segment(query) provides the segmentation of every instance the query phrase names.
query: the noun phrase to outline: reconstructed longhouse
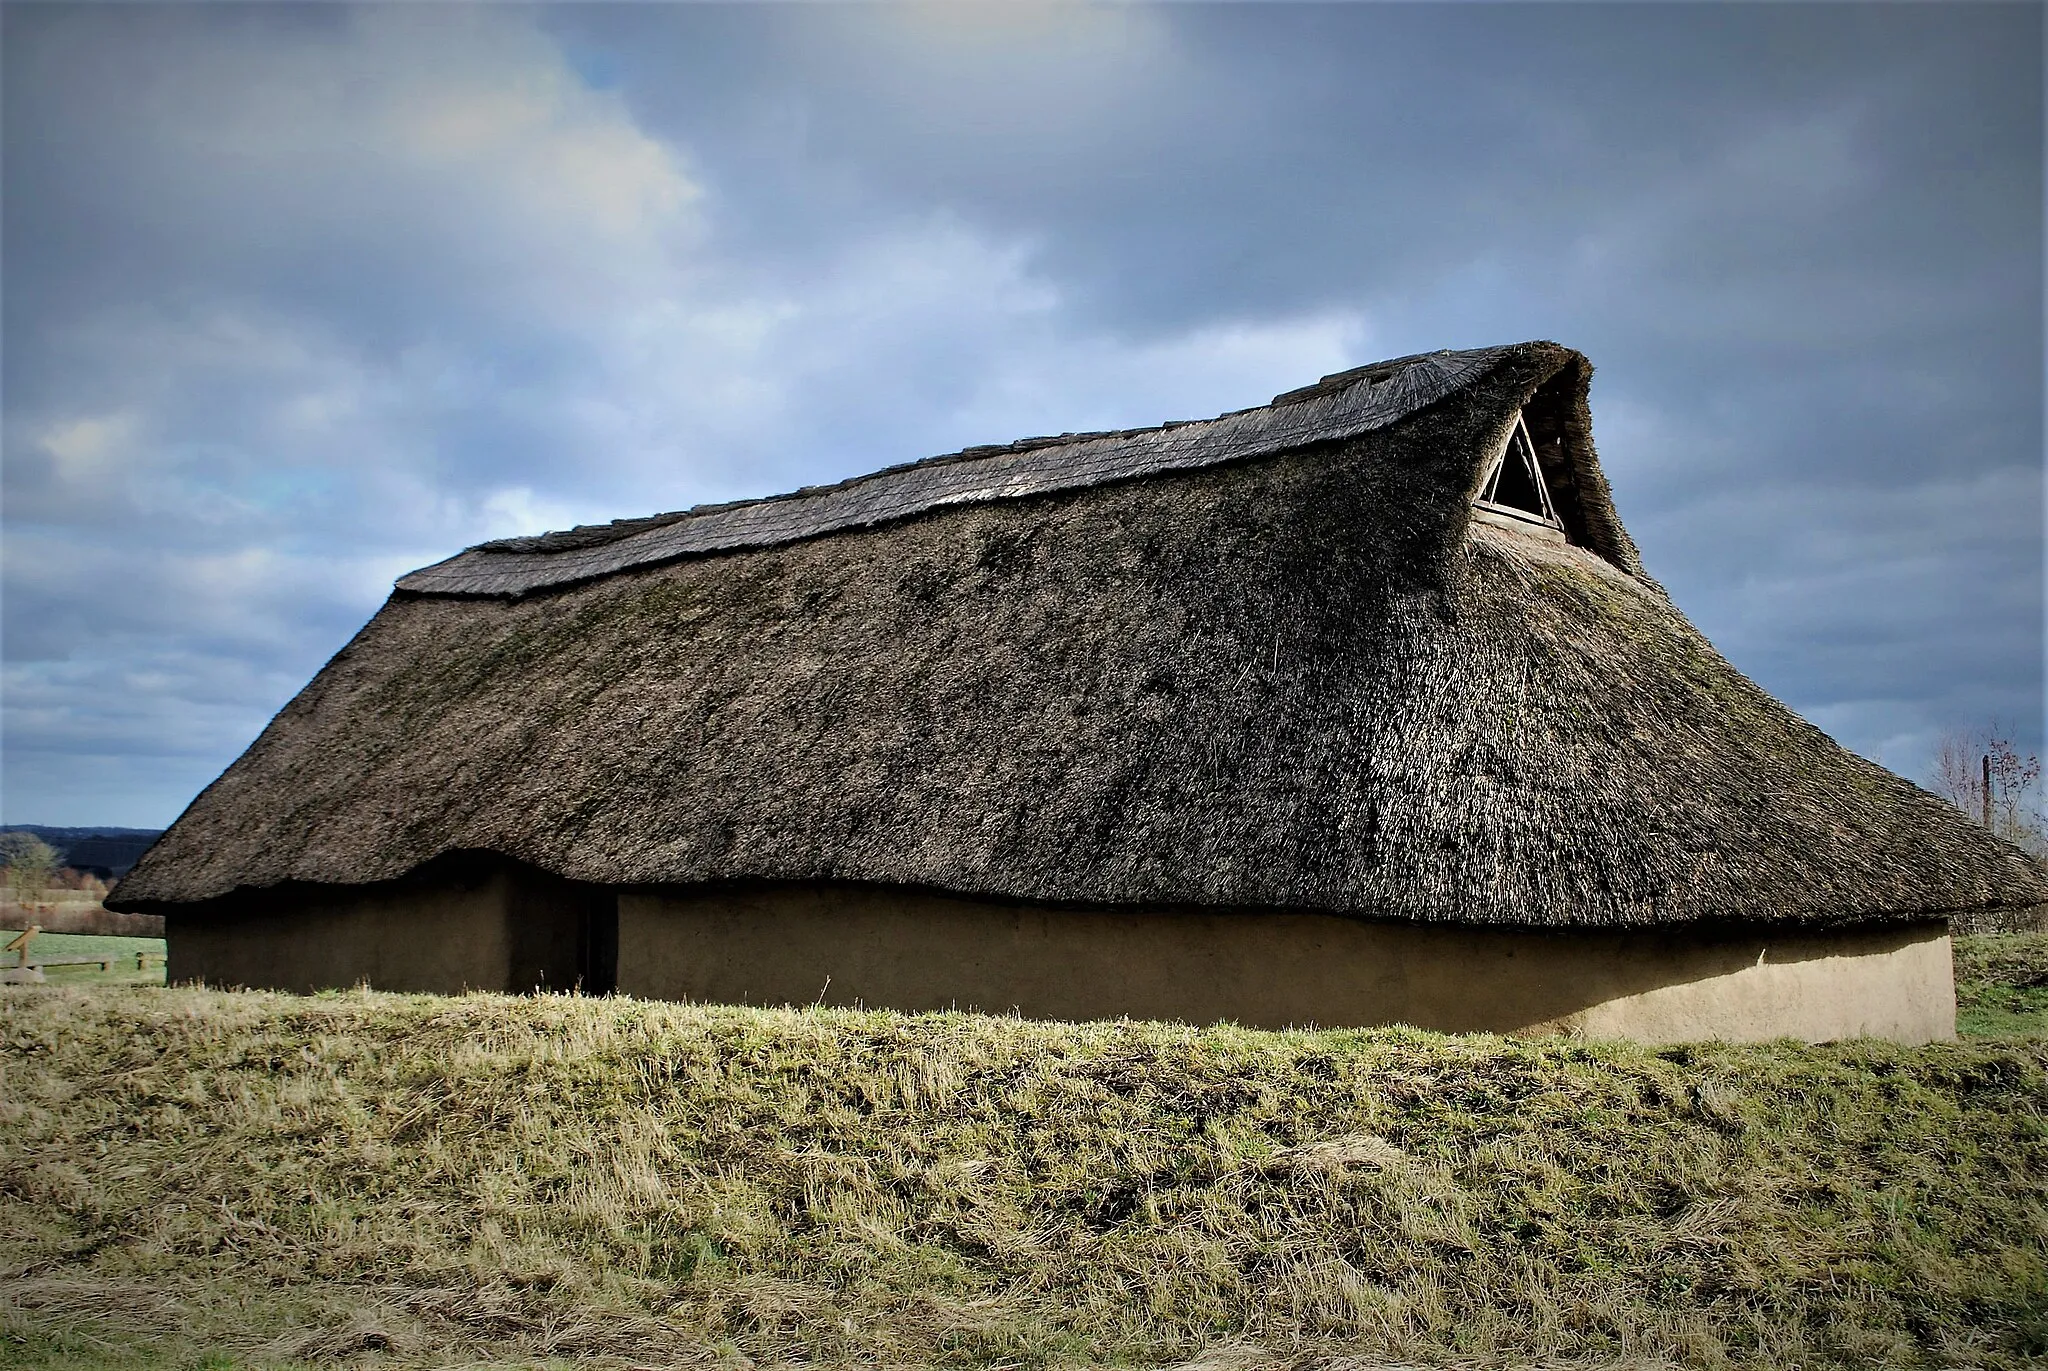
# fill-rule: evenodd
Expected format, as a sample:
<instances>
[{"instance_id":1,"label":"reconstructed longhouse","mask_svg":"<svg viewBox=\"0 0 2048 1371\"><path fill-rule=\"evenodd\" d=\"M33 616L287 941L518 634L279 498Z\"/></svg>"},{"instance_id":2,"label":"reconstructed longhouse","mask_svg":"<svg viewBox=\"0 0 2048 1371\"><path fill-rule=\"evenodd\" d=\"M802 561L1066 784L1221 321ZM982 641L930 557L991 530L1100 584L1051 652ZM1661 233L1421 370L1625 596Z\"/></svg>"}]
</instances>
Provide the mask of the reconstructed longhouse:
<instances>
[{"instance_id":1,"label":"reconstructed longhouse","mask_svg":"<svg viewBox=\"0 0 2048 1371\"><path fill-rule=\"evenodd\" d=\"M1585 1034L1649 1039L1953 1035L1950 916L2048 901L2040 867L1912 784L1844 750L1724 662L1643 570L1593 453L1586 359L1556 344L1538 343L1384 361L1212 420L972 449L793 494L484 544L401 579L388 603L152 848L108 903L168 917L172 977L259 988L570 989L720 1001L992 1010L1068 1019L1114 1016Z\"/></svg>"}]
</instances>

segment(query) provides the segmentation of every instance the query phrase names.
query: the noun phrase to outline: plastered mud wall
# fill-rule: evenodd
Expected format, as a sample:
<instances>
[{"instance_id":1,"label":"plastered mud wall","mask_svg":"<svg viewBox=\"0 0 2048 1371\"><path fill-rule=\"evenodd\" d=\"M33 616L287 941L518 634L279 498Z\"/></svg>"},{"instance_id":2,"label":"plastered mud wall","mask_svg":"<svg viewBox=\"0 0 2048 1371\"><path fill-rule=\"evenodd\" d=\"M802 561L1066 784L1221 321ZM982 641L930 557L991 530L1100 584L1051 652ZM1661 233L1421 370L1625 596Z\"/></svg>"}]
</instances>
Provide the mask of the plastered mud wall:
<instances>
[{"instance_id":1,"label":"plastered mud wall","mask_svg":"<svg viewBox=\"0 0 2048 1371\"><path fill-rule=\"evenodd\" d=\"M609 968L591 966L592 924L610 924L611 892L502 863L445 861L404 880L350 888L297 884L172 909L166 916L169 980L301 992L361 984L392 991L433 992L609 989Z\"/></svg>"},{"instance_id":2,"label":"plastered mud wall","mask_svg":"<svg viewBox=\"0 0 2048 1371\"><path fill-rule=\"evenodd\" d=\"M819 883L613 891L503 865L446 863L402 881L359 887L294 886L186 906L168 914L171 980L300 991L360 984L396 991L611 989L636 996L725 1003L861 1005L910 1011L969 1009L1051 1019L1147 1018L1266 1027L1406 1025L1451 1032L1570 1033L1653 1042L1875 1036L1911 1043L1954 1037L1954 994L1948 925L1942 921L1828 932L1779 933L1718 929L1544 931L1375 922L1326 914L1206 909L1078 909L1009 904L883 886Z\"/></svg>"},{"instance_id":3,"label":"plastered mud wall","mask_svg":"<svg viewBox=\"0 0 2048 1371\"><path fill-rule=\"evenodd\" d=\"M1050 1019L1144 1018L1234 1022L1257 1027L1408 1025L1444 1031L1570 1033L1648 1041L1804 1039L1814 1042L1867 1034L1912 1043L1953 1037L1955 1007L1949 938L1944 922L1786 936L1695 931L1523 931L1378 923L1322 914L1200 910L1104 911L1005 905L902 890L828 883L624 893L619 898L619 990L637 996L738 1003L862 1005L912 1011L972 1009Z\"/></svg>"}]
</instances>

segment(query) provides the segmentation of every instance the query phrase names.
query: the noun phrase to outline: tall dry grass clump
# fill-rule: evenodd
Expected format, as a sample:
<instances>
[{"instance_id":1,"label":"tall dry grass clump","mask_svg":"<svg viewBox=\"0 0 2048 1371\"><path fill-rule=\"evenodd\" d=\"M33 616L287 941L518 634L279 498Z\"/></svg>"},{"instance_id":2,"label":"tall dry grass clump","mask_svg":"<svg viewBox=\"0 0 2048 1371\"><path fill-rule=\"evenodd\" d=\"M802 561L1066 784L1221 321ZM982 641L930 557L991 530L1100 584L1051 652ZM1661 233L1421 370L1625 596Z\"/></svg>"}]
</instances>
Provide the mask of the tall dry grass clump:
<instances>
[{"instance_id":1,"label":"tall dry grass clump","mask_svg":"<svg viewBox=\"0 0 2048 1371\"><path fill-rule=\"evenodd\" d=\"M1275 1033L1134 1023L1055 1025L984 1016L752 1010L613 1000L26 989L0 997L0 1362L158 1364L223 1352L252 1366L363 1353L390 1365L549 1357L647 1364L848 1363L984 1366L1324 1362L2016 1367L2048 1351L2048 1043L1643 1048L1382 1031Z\"/></svg>"}]
</instances>

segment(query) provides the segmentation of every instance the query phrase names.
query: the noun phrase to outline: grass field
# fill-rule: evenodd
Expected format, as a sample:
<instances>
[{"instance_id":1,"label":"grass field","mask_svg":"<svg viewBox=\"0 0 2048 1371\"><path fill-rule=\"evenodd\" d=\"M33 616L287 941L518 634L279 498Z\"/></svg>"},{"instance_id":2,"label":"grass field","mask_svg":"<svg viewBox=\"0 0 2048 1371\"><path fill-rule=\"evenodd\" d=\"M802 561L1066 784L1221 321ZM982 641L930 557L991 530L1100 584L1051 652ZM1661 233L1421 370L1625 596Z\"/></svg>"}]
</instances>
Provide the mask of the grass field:
<instances>
[{"instance_id":1,"label":"grass field","mask_svg":"<svg viewBox=\"0 0 2048 1371\"><path fill-rule=\"evenodd\" d=\"M1982 1037L2048 1037L2048 933L1956 939L1956 974L1958 997L1958 1031L1964 1035Z\"/></svg>"},{"instance_id":2,"label":"grass field","mask_svg":"<svg viewBox=\"0 0 2048 1371\"><path fill-rule=\"evenodd\" d=\"M31 946L31 958L105 957L118 958L129 965L104 971L95 966L57 966L46 969L46 978L53 984L140 986L165 984L165 970L162 958L168 943L162 938L46 933L38 933ZM138 953L149 953L154 956L148 971L137 971L133 960ZM21 930L0 930L0 946L13 939ZM14 965L14 954L0 954L0 965Z\"/></svg>"},{"instance_id":3,"label":"grass field","mask_svg":"<svg viewBox=\"0 0 2048 1371\"><path fill-rule=\"evenodd\" d=\"M2022 1367L2048 1356L2048 1041L2018 1038L1909 1049L1880 1043L1659 1048L1383 1031L1274 1033L1150 1024L1053 1025L984 1016L751 1010L563 997L292 995L51 986L0 993L0 1366L225 1368L297 1365L921 1365L1487 1366ZM1979 958L1994 985L2027 980L2034 949L1996 943Z\"/></svg>"}]
</instances>

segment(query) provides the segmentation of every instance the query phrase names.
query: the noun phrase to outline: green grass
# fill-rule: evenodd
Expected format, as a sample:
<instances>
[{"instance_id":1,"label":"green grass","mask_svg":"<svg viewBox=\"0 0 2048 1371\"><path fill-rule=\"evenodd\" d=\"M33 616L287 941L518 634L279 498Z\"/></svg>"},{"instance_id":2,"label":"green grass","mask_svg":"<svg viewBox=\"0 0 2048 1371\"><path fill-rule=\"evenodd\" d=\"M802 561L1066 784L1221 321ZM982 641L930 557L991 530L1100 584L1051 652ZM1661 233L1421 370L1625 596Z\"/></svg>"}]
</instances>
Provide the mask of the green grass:
<instances>
[{"instance_id":1,"label":"green grass","mask_svg":"<svg viewBox=\"0 0 2048 1371\"><path fill-rule=\"evenodd\" d=\"M1736 1367L2021 1367L2048 1356L2048 1042L1649 1047L1383 1031L1276 1032L1139 1023L1058 1025L987 1016L739 1009L564 997L321 995L47 986L0 992L0 1366L268 1367L359 1358L373 1365L1133 1365L1280 1366L1419 1364Z\"/></svg>"},{"instance_id":2,"label":"green grass","mask_svg":"<svg viewBox=\"0 0 2048 1371\"><path fill-rule=\"evenodd\" d=\"M1957 938L1955 946L1959 1033L1978 1038L2048 1037L2048 933Z\"/></svg>"},{"instance_id":3,"label":"green grass","mask_svg":"<svg viewBox=\"0 0 2048 1371\"><path fill-rule=\"evenodd\" d=\"M31 959L67 957L113 957L128 963L105 972L94 966L62 966L46 968L45 976L51 984L142 986L165 984L164 954L168 943L162 938L46 933L38 934L30 946ZM149 971L137 972L133 958L143 951L154 955ZM16 953L0 953L0 967L16 964ZM21 930L0 930L0 946L13 939Z\"/></svg>"}]
</instances>

